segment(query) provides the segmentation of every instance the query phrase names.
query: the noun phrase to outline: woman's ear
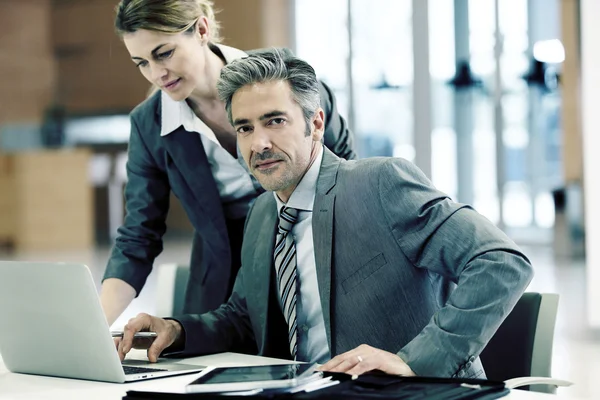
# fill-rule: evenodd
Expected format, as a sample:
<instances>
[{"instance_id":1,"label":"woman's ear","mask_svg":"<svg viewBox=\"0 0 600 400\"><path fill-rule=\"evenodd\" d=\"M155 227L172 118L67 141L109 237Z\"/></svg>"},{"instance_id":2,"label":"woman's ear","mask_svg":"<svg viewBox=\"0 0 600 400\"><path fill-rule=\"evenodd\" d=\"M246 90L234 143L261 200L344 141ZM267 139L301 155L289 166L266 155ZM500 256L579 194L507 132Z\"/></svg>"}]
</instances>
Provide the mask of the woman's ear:
<instances>
[{"instance_id":1,"label":"woman's ear","mask_svg":"<svg viewBox=\"0 0 600 400\"><path fill-rule=\"evenodd\" d=\"M208 42L210 37L210 29L209 27L208 20L205 16L201 16L198 20L195 25L195 32L198 36L200 40L204 43Z\"/></svg>"}]
</instances>

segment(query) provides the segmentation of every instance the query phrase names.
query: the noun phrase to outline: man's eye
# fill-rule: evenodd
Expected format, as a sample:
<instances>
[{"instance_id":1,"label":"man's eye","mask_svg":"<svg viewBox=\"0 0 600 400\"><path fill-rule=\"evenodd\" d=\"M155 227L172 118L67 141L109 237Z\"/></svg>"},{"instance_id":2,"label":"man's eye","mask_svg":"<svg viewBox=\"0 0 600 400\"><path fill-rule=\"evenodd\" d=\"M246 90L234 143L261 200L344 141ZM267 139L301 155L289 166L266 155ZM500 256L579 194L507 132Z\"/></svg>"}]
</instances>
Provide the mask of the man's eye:
<instances>
[{"instance_id":1,"label":"man's eye","mask_svg":"<svg viewBox=\"0 0 600 400\"><path fill-rule=\"evenodd\" d=\"M246 134L250 132L251 132L252 128L247 126L242 126L237 129L237 133L242 134Z\"/></svg>"},{"instance_id":2,"label":"man's eye","mask_svg":"<svg viewBox=\"0 0 600 400\"><path fill-rule=\"evenodd\" d=\"M274 118L269 121L269 125L280 125L286 122L284 118Z\"/></svg>"}]
</instances>

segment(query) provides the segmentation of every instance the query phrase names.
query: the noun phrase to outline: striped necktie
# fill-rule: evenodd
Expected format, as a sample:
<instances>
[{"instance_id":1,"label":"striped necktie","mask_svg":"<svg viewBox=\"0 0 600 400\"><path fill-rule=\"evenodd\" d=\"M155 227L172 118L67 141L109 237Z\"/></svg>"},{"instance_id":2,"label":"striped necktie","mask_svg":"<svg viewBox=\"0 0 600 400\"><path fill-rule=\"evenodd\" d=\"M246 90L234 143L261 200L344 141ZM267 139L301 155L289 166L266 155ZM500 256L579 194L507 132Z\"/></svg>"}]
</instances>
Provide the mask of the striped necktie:
<instances>
[{"instance_id":1,"label":"striped necktie","mask_svg":"<svg viewBox=\"0 0 600 400\"><path fill-rule=\"evenodd\" d=\"M287 207L282 207L279 219L279 223L274 254L274 259L277 276L280 299L284 316L288 325L288 335L290 350L292 357L296 360L297 348L297 320L296 315L297 293L297 271L296 250L293 237L289 234L297 220L299 211L295 209Z\"/></svg>"}]
</instances>

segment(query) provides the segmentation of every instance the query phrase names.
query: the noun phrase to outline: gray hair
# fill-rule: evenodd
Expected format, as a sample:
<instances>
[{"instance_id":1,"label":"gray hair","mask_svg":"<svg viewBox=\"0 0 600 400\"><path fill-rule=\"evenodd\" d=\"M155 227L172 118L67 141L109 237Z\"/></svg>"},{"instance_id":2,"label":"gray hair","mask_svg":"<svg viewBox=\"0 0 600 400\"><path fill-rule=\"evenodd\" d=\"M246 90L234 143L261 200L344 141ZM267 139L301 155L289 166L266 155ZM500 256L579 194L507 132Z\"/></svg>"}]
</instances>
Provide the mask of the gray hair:
<instances>
[{"instance_id":1,"label":"gray hair","mask_svg":"<svg viewBox=\"0 0 600 400\"><path fill-rule=\"evenodd\" d=\"M232 123L231 101L234 94L243 87L251 84L275 81L287 81L290 85L294 101L301 107L306 125L307 136L310 135L310 128L311 120L320 106L320 99L319 84L314 69L306 62L298 58L286 54L281 50L273 48L253 52L247 57L233 61L222 69L217 86L219 97L224 102L230 123Z\"/></svg>"}]
</instances>

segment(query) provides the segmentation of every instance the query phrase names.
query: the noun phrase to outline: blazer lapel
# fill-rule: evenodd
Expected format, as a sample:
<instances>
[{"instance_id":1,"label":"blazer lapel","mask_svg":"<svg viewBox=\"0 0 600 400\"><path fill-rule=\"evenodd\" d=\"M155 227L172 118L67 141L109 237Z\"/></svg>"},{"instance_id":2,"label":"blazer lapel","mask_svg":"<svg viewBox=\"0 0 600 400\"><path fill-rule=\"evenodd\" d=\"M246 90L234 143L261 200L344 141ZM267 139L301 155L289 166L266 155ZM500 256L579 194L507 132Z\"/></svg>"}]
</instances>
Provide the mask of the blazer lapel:
<instances>
[{"instance_id":1,"label":"blazer lapel","mask_svg":"<svg viewBox=\"0 0 600 400\"><path fill-rule=\"evenodd\" d=\"M225 222L222 212L215 212L221 207L220 198L205 151L200 138L200 134L186 131L182 126L175 131L166 136L162 137L165 148L170 155L174 164L180 172L180 177L189 188L194 198L190 200L194 210L189 210L192 212L196 211L195 215L202 215L202 217L209 217L213 222L215 231L219 231L216 227L223 226ZM199 227L203 221L198 221L199 223L194 225ZM185 195L182 193L175 193L179 196ZM226 234L226 232L221 232L221 234Z\"/></svg>"},{"instance_id":2,"label":"blazer lapel","mask_svg":"<svg viewBox=\"0 0 600 400\"><path fill-rule=\"evenodd\" d=\"M334 154L324 147L323 149L324 153L318 180L313 209L313 219L312 223L315 258L320 297L327 338L332 357L335 353L335 343L332 338L331 327L331 287L334 213L335 195L334 188L340 161Z\"/></svg>"}]
</instances>

